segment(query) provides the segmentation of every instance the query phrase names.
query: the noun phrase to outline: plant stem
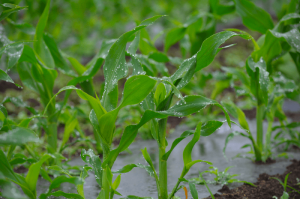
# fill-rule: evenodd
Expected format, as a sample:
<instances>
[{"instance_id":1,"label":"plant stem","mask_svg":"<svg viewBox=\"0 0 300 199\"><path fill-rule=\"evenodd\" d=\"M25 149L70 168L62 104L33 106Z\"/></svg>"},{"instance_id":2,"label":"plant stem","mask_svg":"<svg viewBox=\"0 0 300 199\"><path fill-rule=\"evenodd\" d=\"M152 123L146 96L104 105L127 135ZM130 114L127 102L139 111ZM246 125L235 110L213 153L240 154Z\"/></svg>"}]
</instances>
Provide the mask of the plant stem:
<instances>
[{"instance_id":1,"label":"plant stem","mask_svg":"<svg viewBox=\"0 0 300 199\"><path fill-rule=\"evenodd\" d=\"M163 120L159 120L158 124L159 128L159 137L160 141L159 152L159 181L160 193L158 193L158 195L159 199L167 199L168 197L168 191L167 173L167 161L162 159L162 157L165 153L166 143L166 131L167 119L161 119Z\"/></svg>"},{"instance_id":2,"label":"plant stem","mask_svg":"<svg viewBox=\"0 0 300 199\"><path fill-rule=\"evenodd\" d=\"M108 174L107 176L108 169L106 167L104 170L103 168L102 177L102 182L101 191L104 190L104 194L105 198L103 199L109 199L110 191L110 189L109 182L107 178ZM106 159L109 152L109 149L103 145L102 144L103 150L103 162Z\"/></svg>"},{"instance_id":3,"label":"plant stem","mask_svg":"<svg viewBox=\"0 0 300 199\"><path fill-rule=\"evenodd\" d=\"M261 152L263 149L263 117L264 111L264 107L261 103L261 105L258 105L256 111L256 117L257 133L257 143L258 147L260 150Z\"/></svg>"},{"instance_id":4,"label":"plant stem","mask_svg":"<svg viewBox=\"0 0 300 199\"><path fill-rule=\"evenodd\" d=\"M47 128L45 128L45 131L48 137L48 141L49 147L48 151L52 152L50 153L55 153L57 148L57 123L51 123L49 122L47 126Z\"/></svg>"}]
</instances>

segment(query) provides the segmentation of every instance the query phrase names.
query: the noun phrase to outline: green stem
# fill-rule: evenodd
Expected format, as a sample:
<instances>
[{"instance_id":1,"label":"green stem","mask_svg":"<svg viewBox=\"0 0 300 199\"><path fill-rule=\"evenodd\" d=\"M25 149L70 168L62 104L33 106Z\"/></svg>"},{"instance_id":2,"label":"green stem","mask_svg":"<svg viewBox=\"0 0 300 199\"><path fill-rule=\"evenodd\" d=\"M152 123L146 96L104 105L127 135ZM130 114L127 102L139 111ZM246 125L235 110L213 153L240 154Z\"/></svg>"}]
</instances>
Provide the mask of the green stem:
<instances>
[{"instance_id":1,"label":"green stem","mask_svg":"<svg viewBox=\"0 0 300 199\"><path fill-rule=\"evenodd\" d=\"M32 150L31 151L30 147L27 147L29 146L25 144L25 147L29 154L34 158L36 158L36 156Z\"/></svg>"},{"instance_id":2,"label":"green stem","mask_svg":"<svg viewBox=\"0 0 300 199\"><path fill-rule=\"evenodd\" d=\"M262 105L258 105L257 108L256 117L257 133L257 143L258 147L260 150L261 152L263 149L263 122L264 106Z\"/></svg>"},{"instance_id":3,"label":"green stem","mask_svg":"<svg viewBox=\"0 0 300 199\"><path fill-rule=\"evenodd\" d=\"M109 183L107 177L107 168L105 169L103 169L102 176L102 184L101 191L104 190L104 194L105 198L103 199L109 199L110 193L110 188Z\"/></svg>"},{"instance_id":4,"label":"green stem","mask_svg":"<svg viewBox=\"0 0 300 199\"><path fill-rule=\"evenodd\" d=\"M162 157L165 153L166 143L166 131L167 119L163 119L158 122L159 130L159 138L160 142L159 151L159 190L158 195L159 199L167 199L168 197L168 191L167 171L167 161L162 159Z\"/></svg>"},{"instance_id":5,"label":"green stem","mask_svg":"<svg viewBox=\"0 0 300 199\"><path fill-rule=\"evenodd\" d=\"M48 142L49 146L48 151L51 153L55 153L57 148L57 123L48 123L47 128L45 128L46 133L48 137Z\"/></svg>"},{"instance_id":6,"label":"green stem","mask_svg":"<svg viewBox=\"0 0 300 199\"><path fill-rule=\"evenodd\" d=\"M104 197L105 195L104 199L109 199L110 193L110 189L109 182L107 178L108 174L107 176L108 169L106 168L104 168L102 172L102 182L101 191L104 190ZM103 162L106 159L109 153L109 148L102 146L103 148Z\"/></svg>"}]
</instances>

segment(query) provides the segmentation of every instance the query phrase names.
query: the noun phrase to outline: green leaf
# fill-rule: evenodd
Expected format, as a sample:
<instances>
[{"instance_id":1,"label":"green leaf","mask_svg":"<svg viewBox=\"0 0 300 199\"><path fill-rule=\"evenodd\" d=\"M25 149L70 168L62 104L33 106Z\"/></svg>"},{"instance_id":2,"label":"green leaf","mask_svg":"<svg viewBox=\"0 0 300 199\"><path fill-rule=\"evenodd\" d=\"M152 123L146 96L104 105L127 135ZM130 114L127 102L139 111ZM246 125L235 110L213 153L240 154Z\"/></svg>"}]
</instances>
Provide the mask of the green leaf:
<instances>
[{"instance_id":1,"label":"green leaf","mask_svg":"<svg viewBox=\"0 0 300 199\"><path fill-rule=\"evenodd\" d=\"M100 186L101 188L102 182L102 170L101 166L102 164L100 159L99 156L98 156L94 154L92 149L89 149L87 152L84 148L81 152L81 157L84 162L90 164L94 172L95 177L97 182ZM89 157L89 159L88 160L85 158Z\"/></svg>"},{"instance_id":2,"label":"green leaf","mask_svg":"<svg viewBox=\"0 0 300 199\"><path fill-rule=\"evenodd\" d=\"M112 92L115 91L117 86L118 80L126 76L127 74L127 65L125 59L125 51L126 45L129 40L133 34L142 29L155 22L155 21L162 16L155 16L144 21L138 26L132 30L124 34L112 45L106 58L105 63L103 67L105 80L105 84L104 91L102 99L102 103L104 107L108 112L116 108L116 103L118 96L117 92Z\"/></svg>"},{"instance_id":3,"label":"green leaf","mask_svg":"<svg viewBox=\"0 0 300 199\"><path fill-rule=\"evenodd\" d=\"M65 182L70 183L76 185L83 183L82 179L81 179L77 177L71 177L63 176L59 176L55 178L51 183L49 187L49 193L54 189L59 188L59 186L63 183L67 183Z\"/></svg>"},{"instance_id":4,"label":"green leaf","mask_svg":"<svg viewBox=\"0 0 300 199\"><path fill-rule=\"evenodd\" d=\"M226 159L226 154L225 153L228 142L234 138L234 137L239 135L245 137L249 138L250 137L244 134L239 132L237 132L236 131L231 133L226 137L225 141L225 145L223 149L223 155Z\"/></svg>"},{"instance_id":5,"label":"green leaf","mask_svg":"<svg viewBox=\"0 0 300 199\"><path fill-rule=\"evenodd\" d=\"M47 22L50 8L50 0L47 0L47 3L45 8L40 18L36 28L36 32L34 38L36 40L34 43L34 49L39 59L46 67L50 69L54 69L55 67L55 63L52 56L50 51L45 42L43 38L44 32Z\"/></svg>"},{"instance_id":6,"label":"green leaf","mask_svg":"<svg viewBox=\"0 0 300 199\"><path fill-rule=\"evenodd\" d=\"M14 129L10 130L7 132L0 134L0 144L7 145L21 145L25 144L29 142L40 142L39 138L34 132L27 128L21 127L15 127Z\"/></svg>"},{"instance_id":7,"label":"green leaf","mask_svg":"<svg viewBox=\"0 0 300 199\"><path fill-rule=\"evenodd\" d=\"M72 116L72 118L71 116L65 125L64 134L63 133L63 138L60 148L60 152L62 149L69 139L70 135L74 130L75 128L78 124L77 117L76 119L77 113L76 111L75 111Z\"/></svg>"},{"instance_id":8,"label":"green leaf","mask_svg":"<svg viewBox=\"0 0 300 199\"><path fill-rule=\"evenodd\" d=\"M187 27L177 27L175 28L174 28L167 32L165 39L165 46L164 51L167 52L171 46L178 42L179 41L183 38L186 32Z\"/></svg>"},{"instance_id":9,"label":"green leaf","mask_svg":"<svg viewBox=\"0 0 300 199\"><path fill-rule=\"evenodd\" d=\"M11 14L13 13L21 10L27 8L27 6L25 7L21 7L17 5L13 4L5 3L6 4L2 4L2 6L12 8L10 9L5 10L1 13L0 14L0 21L1 21L7 17Z\"/></svg>"},{"instance_id":10,"label":"green leaf","mask_svg":"<svg viewBox=\"0 0 300 199\"><path fill-rule=\"evenodd\" d=\"M266 63L262 57L258 62L255 62L251 56L247 58L246 66L247 72L251 78L251 91L257 99L260 105L262 100L267 106L268 102L268 92L269 78L269 74L267 71Z\"/></svg>"},{"instance_id":11,"label":"green leaf","mask_svg":"<svg viewBox=\"0 0 300 199\"><path fill-rule=\"evenodd\" d=\"M272 29L274 27L273 22L271 17L267 12L262 9L258 7L252 2L248 0L235 0L235 5L237 13L242 17L243 24L248 28L252 30L257 31L263 34L265 34L268 29Z\"/></svg>"},{"instance_id":12,"label":"green leaf","mask_svg":"<svg viewBox=\"0 0 300 199\"><path fill-rule=\"evenodd\" d=\"M274 37L282 39L285 39L289 45L299 53L300 53L300 45L298 44L300 41L300 33L298 29L296 28L293 29L284 33L282 33L271 30L270 31Z\"/></svg>"},{"instance_id":13,"label":"green leaf","mask_svg":"<svg viewBox=\"0 0 300 199\"><path fill-rule=\"evenodd\" d=\"M152 170L152 172L156 181L157 189L159 186L159 179L157 175L156 171L150 156L147 151L147 148L146 147L140 151L142 151L143 156L147 162L150 166Z\"/></svg>"},{"instance_id":14,"label":"green leaf","mask_svg":"<svg viewBox=\"0 0 300 199\"><path fill-rule=\"evenodd\" d=\"M167 160L169 157L174 148L184 139L189 136L195 133L191 130L189 130L184 132L183 132L180 137L174 140L169 151L168 151L163 155L162 160L168 161Z\"/></svg>"},{"instance_id":15,"label":"green leaf","mask_svg":"<svg viewBox=\"0 0 300 199\"><path fill-rule=\"evenodd\" d=\"M202 44L202 45L198 53L197 54L197 65L195 71L196 72L204 68L210 64L213 60L216 55L222 48L219 48L221 44L222 44L229 39L234 36L240 36L239 34L229 31L224 31L215 34L206 39Z\"/></svg>"},{"instance_id":16,"label":"green leaf","mask_svg":"<svg viewBox=\"0 0 300 199\"><path fill-rule=\"evenodd\" d=\"M14 83L14 82L7 74L7 73L0 69L0 80L1 80L15 84Z\"/></svg>"},{"instance_id":17,"label":"green leaf","mask_svg":"<svg viewBox=\"0 0 300 199\"><path fill-rule=\"evenodd\" d=\"M41 167L44 162L50 158L52 158L54 157L49 154L44 154L39 161L35 163L30 166L27 174L25 179L28 185L28 186L32 192L36 192L36 186Z\"/></svg>"},{"instance_id":18,"label":"green leaf","mask_svg":"<svg viewBox=\"0 0 300 199\"><path fill-rule=\"evenodd\" d=\"M128 79L125 83L123 94L123 98L120 108L130 105L137 104L144 100L154 87L156 83L157 82L153 79L152 79L145 75L140 75L136 76L133 76Z\"/></svg>"},{"instance_id":19,"label":"green leaf","mask_svg":"<svg viewBox=\"0 0 300 199\"><path fill-rule=\"evenodd\" d=\"M168 62L170 61L168 56L165 54L161 52L153 52L149 54L149 59L152 59L157 62L164 62L162 63Z\"/></svg>"},{"instance_id":20,"label":"green leaf","mask_svg":"<svg viewBox=\"0 0 300 199\"><path fill-rule=\"evenodd\" d=\"M289 199L289 194L285 191L284 190L282 197L281 195L280 199Z\"/></svg>"},{"instance_id":21,"label":"green leaf","mask_svg":"<svg viewBox=\"0 0 300 199\"><path fill-rule=\"evenodd\" d=\"M187 144L183 152L183 158L184 164L185 166L191 162L192 162L192 150L197 141L200 139L201 132L201 128L202 124L200 121L197 126L193 137L191 141Z\"/></svg>"},{"instance_id":22,"label":"green leaf","mask_svg":"<svg viewBox=\"0 0 300 199\"><path fill-rule=\"evenodd\" d=\"M224 122L216 121L210 121L206 122L202 125L201 130L201 135L204 136L208 136L215 132L218 129L222 126Z\"/></svg>"},{"instance_id":23,"label":"green leaf","mask_svg":"<svg viewBox=\"0 0 300 199\"><path fill-rule=\"evenodd\" d=\"M45 199L50 196L58 197L62 196L66 198L79 199L84 199L83 197L78 194L70 193L66 193L62 191L55 191L57 192L53 192L46 195L47 194L43 194L39 197L42 199Z\"/></svg>"},{"instance_id":24,"label":"green leaf","mask_svg":"<svg viewBox=\"0 0 300 199\"><path fill-rule=\"evenodd\" d=\"M24 50L24 44L30 42L12 42L14 43L9 43L4 46L0 49L0 58L4 52L5 53L6 53L8 57L8 60L7 69L11 69L19 60Z\"/></svg>"},{"instance_id":25,"label":"green leaf","mask_svg":"<svg viewBox=\"0 0 300 199\"><path fill-rule=\"evenodd\" d=\"M153 168L152 170L151 166L149 166L143 165L139 163L137 164L129 164L120 169L116 171L111 172L114 173L127 173L131 171L132 169L137 167L140 168L145 169L151 177L155 177L154 175Z\"/></svg>"},{"instance_id":26,"label":"green leaf","mask_svg":"<svg viewBox=\"0 0 300 199\"><path fill-rule=\"evenodd\" d=\"M154 95L154 101L157 107L166 97L167 93L166 94L166 89L163 83L159 83L157 87Z\"/></svg>"},{"instance_id":27,"label":"green leaf","mask_svg":"<svg viewBox=\"0 0 300 199\"><path fill-rule=\"evenodd\" d=\"M194 183L189 182L189 186L191 193L191 194L193 198L194 199L198 199L198 192L197 191Z\"/></svg>"},{"instance_id":28,"label":"green leaf","mask_svg":"<svg viewBox=\"0 0 300 199\"><path fill-rule=\"evenodd\" d=\"M6 20L16 28L20 30L22 32L30 35L34 35L35 33L35 29L31 24L27 23L17 23L8 18Z\"/></svg>"},{"instance_id":29,"label":"green leaf","mask_svg":"<svg viewBox=\"0 0 300 199\"><path fill-rule=\"evenodd\" d=\"M211 7L214 14L221 16L231 13L235 11L235 6L233 2L231 1L226 4L221 4L219 0L210 0L209 3L210 3L210 7Z\"/></svg>"},{"instance_id":30,"label":"green leaf","mask_svg":"<svg viewBox=\"0 0 300 199\"><path fill-rule=\"evenodd\" d=\"M101 47L98 53L93 58L86 66L88 68L90 68L90 66L94 65L99 58L106 59L107 56L111 47L116 41L116 39L112 39L110 40L103 40L101 46Z\"/></svg>"},{"instance_id":31,"label":"green leaf","mask_svg":"<svg viewBox=\"0 0 300 199\"><path fill-rule=\"evenodd\" d=\"M228 101L229 102L222 102L222 104L225 108L234 118L238 119L239 123L242 127L248 131L250 131L248 123L246 119L246 117L243 111L232 102Z\"/></svg>"},{"instance_id":32,"label":"green leaf","mask_svg":"<svg viewBox=\"0 0 300 199\"><path fill-rule=\"evenodd\" d=\"M181 117L189 115L198 111L202 109L208 105L215 105L223 110L227 120L228 125L231 125L230 119L227 113L221 105L215 101L201 96L187 96L182 100L181 100L168 110L164 111L156 111L146 110L140 121L137 125L130 125L125 128L123 135L117 148L111 151L108 157L103 164L108 164L111 166L120 152L124 151L133 141L137 134L137 131L139 128L150 120L155 118L162 119L171 116Z\"/></svg>"},{"instance_id":33,"label":"green leaf","mask_svg":"<svg viewBox=\"0 0 300 199\"><path fill-rule=\"evenodd\" d=\"M74 71L69 67L66 61L61 54L60 50L59 50L57 45L54 40L52 36L48 34L44 34L43 37L45 43L49 49L50 52L53 58L55 65L59 70L65 74L69 75L73 77L77 76L76 75Z\"/></svg>"},{"instance_id":34,"label":"green leaf","mask_svg":"<svg viewBox=\"0 0 300 199\"><path fill-rule=\"evenodd\" d=\"M132 54L132 55L136 54L137 49L138 49L140 38L140 32L137 32L135 37L134 39L128 48L128 53Z\"/></svg>"}]
</instances>

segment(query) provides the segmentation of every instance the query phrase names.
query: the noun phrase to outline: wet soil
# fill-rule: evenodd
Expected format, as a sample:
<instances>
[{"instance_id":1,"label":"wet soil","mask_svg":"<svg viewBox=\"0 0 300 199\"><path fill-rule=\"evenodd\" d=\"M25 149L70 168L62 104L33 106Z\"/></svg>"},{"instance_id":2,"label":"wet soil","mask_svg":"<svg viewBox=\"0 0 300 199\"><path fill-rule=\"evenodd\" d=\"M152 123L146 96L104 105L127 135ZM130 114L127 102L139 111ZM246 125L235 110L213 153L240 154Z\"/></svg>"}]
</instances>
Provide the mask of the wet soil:
<instances>
[{"instance_id":1,"label":"wet soil","mask_svg":"<svg viewBox=\"0 0 300 199\"><path fill-rule=\"evenodd\" d=\"M7 89L22 90L22 89L18 87L14 84L9 82L3 81L1 81L0 84L0 93L4 93Z\"/></svg>"},{"instance_id":2,"label":"wet soil","mask_svg":"<svg viewBox=\"0 0 300 199\"><path fill-rule=\"evenodd\" d=\"M292 187L300 192L300 185L296 185L298 184L297 178L300 179L300 160L293 159L291 165L287 166L286 170L283 174L271 175L264 173L260 174L256 183L253 183L257 186L255 187L245 184L241 186L234 189L230 190L228 186L224 185L218 192L223 193L221 194L217 193L214 195L216 199L240 199L244 198L251 199L264 199L271 198L275 196L279 198L282 196L284 189L282 185L275 179L271 179L275 177L279 179L284 183L285 176L290 173L288 180L287 185ZM289 194L289 198L300 199L300 194L293 190L289 188L286 190Z\"/></svg>"}]
</instances>

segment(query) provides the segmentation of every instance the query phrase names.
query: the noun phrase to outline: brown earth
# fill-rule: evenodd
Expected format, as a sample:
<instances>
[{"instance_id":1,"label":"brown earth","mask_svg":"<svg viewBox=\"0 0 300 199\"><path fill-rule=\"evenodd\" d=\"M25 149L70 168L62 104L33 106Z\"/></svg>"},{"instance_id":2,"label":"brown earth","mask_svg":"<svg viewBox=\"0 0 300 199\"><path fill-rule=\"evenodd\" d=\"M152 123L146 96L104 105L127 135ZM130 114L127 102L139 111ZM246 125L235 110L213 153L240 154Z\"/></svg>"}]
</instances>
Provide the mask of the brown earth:
<instances>
[{"instance_id":1,"label":"brown earth","mask_svg":"<svg viewBox=\"0 0 300 199\"><path fill-rule=\"evenodd\" d=\"M224 185L218 192L223 193L221 194L217 193L214 195L216 199L272 199L274 195L279 199L282 195L284 190L282 185L275 179L270 178L275 177L279 179L284 183L285 176L290 173L288 180L287 185L292 187L300 192L300 186L297 181L297 178L300 179L300 160L294 160L296 159L290 161L294 162L286 168L287 169L284 174L280 175L279 174L275 175L269 175L265 173L259 175L258 181L255 183L256 187L245 184L241 186L234 189L230 190L228 186ZM289 199L300 199L300 194L287 187L287 191L289 194ZM208 199L212 197L208 197Z\"/></svg>"}]
</instances>

